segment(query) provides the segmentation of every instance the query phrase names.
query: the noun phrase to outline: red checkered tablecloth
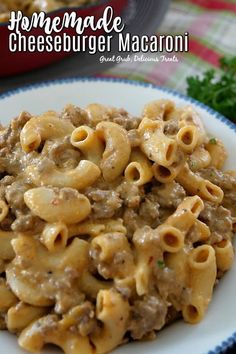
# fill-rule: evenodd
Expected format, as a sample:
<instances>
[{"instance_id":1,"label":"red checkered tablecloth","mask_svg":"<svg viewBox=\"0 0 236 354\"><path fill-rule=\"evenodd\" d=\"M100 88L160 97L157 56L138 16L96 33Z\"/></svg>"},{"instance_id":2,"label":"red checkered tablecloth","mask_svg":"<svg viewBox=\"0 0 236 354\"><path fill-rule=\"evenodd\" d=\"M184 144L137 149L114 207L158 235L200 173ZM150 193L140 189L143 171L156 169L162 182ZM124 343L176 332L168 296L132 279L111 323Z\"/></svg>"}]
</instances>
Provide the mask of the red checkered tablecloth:
<instances>
[{"instance_id":1,"label":"red checkered tablecloth","mask_svg":"<svg viewBox=\"0 0 236 354\"><path fill-rule=\"evenodd\" d=\"M173 0L167 14L158 30L157 34L183 34L187 31L190 35L189 45L190 49L188 53L177 53L178 62L142 62L122 63L103 73L102 76L110 76L148 82L158 85L170 87L179 91L185 93L186 89L186 78L191 75L200 74L206 70L213 67L218 67L218 61L221 56L228 55L236 55L236 0ZM145 56L152 57L156 57L156 53L145 53ZM173 57L169 53L165 57Z\"/></svg>"}]
</instances>

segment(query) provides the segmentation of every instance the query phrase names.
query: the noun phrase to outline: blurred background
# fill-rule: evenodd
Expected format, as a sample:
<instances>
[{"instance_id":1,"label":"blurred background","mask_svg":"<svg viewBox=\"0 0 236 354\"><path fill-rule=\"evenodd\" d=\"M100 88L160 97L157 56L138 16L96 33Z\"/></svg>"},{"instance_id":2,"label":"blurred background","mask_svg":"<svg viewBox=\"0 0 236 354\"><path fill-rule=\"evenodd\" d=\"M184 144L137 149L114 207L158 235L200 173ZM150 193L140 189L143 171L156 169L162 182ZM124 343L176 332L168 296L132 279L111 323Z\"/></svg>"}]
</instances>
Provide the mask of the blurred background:
<instances>
[{"instance_id":1,"label":"blurred background","mask_svg":"<svg viewBox=\"0 0 236 354\"><path fill-rule=\"evenodd\" d=\"M24 54L15 53L10 60L7 42L8 38L7 29L7 24L0 24L0 93L25 85L50 80L81 76L115 77L146 82L171 88L188 95L206 104L235 122L236 100L236 0L97 0L93 6L81 7L77 10L79 15L95 14L100 17L106 5L112 5L117 15L121 15L125 26L124 34L128 33L141 35L162 34L182 35L188 31L190 37L188 53L177 53L175 62L124 62L120 64L108 63L100 64L99 59L102 54L77 53L63 59L59 58L63 53L50 55L46 53ZM117 54L117 36L112 40L112 54ZM43 64L50 62L53 56L58 56L58 60L51 64L38 68ZM160 53L145 53L146 57L151 58L162 55ZM168 58L172 58L173 54L164 54ZM60 10L58 15L63 15L64 10ZM224 57L224 63L219 64L222 57ZM102 53L106 56L110 56L110 53ZM49 14L55 17L58 13ZM200 79L194 79L199 74ZM84 3L88 0L80 0ZM22 67L25 71L22 74ZM27 72L31 68L35 69Z\"/></svg>"},{"instance_id":2,"label":"blurred background","mask_svg":"<svg viewBox=\"0 0 236 354\"><path fill-rule=\"evenodd\" d=\"M178 62L172 63L158 63L130 64L121 64L103 73L103 75L107 75L123 77L136 80L147 81L157 85L171 87L184 93L186 89L186 78L191 75L200 74L212 68L219 68L219 59L223 56L230 56L236 55L236 0L174 0L170 2L167 12L160 25L157 24L155 33L168 34L182 34L187 31L190 35L190 48L189 53L181 53L177 54ZM155 56L155 54L149 54L149 56ZM155 12L152 17L155 19ZM166 54L167 57L172 55ZM147 1L147 7L149 2Z\"/></svg>"},{"instance_id":3,"label":"blurred background","mask_svg":"<svg viewBox=\"0 0 236 354\"><path fill-rule=\"evenodd\" d=\"M182 34L187 31L190 33L190 53L176 54L178 62L149 62L123 63L111 67L111 63L107 64L99 64L100 54L93 56L86 54L79 53L54 64L29 73L0 78L0 93L22 85L45 80L74 76L87 76L96 75L104 77L118 77L149 82L158 85L168 86L184 93L186 92L186 77L202 73L208 69L213 68L218 69L220 56L236 55L236 0L141 0L128 0L122 12L123 19L126 24L126 32L138 34ZM146 53L149 58L157 54ZM173 56L167 53L167 57Z\"/></svg>"}]
</instances>

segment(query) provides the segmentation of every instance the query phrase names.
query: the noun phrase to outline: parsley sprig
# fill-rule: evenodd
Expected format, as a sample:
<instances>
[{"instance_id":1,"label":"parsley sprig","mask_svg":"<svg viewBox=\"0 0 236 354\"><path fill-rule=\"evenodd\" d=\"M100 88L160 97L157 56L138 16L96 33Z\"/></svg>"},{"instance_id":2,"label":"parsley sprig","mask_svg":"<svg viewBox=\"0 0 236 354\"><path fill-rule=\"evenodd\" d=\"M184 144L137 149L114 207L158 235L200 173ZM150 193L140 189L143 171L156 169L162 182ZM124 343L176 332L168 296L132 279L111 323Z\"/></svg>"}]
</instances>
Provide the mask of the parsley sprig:
<instances>
[{"instance_id":1,"label":"parsley sprig","mask_svg":"<svg viewBox=\"0 0 236 354\"><path fill-rule=\"evenodd\" d=\"M188 83L187 91L188 95L200 101L209 106L230 119L236 123L236 56L234 57L224 57L220 59L220 64L221 72L220 77L217 78L216 71L212 69L205 72L202 79L198 76L194 77L187 77L187 85Z\"/></svg>"},{"instance_id":2,"label":"parsley sprig","mask_svg":"<svg viewBox=\"0 0 236 354\"><path fill-rule=\"evenodd\" d=\"M159 260L157 261L157 265L160 269L164 269L166 265L165 264L164 260Z\"/></svg>"}]
</instances>

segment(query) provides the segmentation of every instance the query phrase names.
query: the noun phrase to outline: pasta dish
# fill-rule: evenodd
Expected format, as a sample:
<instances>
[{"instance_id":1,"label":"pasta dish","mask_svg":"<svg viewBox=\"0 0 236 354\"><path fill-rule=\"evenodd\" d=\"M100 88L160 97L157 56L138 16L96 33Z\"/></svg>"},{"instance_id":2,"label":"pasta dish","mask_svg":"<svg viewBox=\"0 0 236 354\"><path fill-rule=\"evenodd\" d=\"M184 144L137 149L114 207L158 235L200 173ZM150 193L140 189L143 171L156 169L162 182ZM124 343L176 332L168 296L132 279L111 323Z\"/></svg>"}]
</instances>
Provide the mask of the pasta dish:
<instances>
[{"instance_id":1,"label":"pasta dish","mask_svg":"<svg viewBox=\"0 0 236 354\"><path fill-rule=\"evenodd\" d=\"M0 328L17 334L20 347L31 352L40 352L47 343L58 346L67 354L99 354L108 353L118 346L129 341L154 339L159 330L180 318L193 325L202 320L212 299L213 289L225 272L232 267L234 256L232 241L236 220L236 171L222 171L227 154L223 144L218 138L208 136L197 112L190 106L178 108L172 101L163 99L147 103L139 117L134 117L125 110L98 104L90 104L84 109L70 104L59 114L51 110L37 117L24 111L6 127L0 129L0 270Z\"/></svg>"},{"instance_id":2,"label":"pasta dish","mask_svg":"<svg viewBox=\"0 0 236 354\"><path fill-rule=\"evenodd\" d=\"M85 5L94 4L98 0L0 0L0 22L5 22L9 20L10 11L22 11L25 16L31 16L34 12L38 12L42 11L47 12L56 10L60 8L67 7L77 7Z\"/></svg>"}]
</instances>

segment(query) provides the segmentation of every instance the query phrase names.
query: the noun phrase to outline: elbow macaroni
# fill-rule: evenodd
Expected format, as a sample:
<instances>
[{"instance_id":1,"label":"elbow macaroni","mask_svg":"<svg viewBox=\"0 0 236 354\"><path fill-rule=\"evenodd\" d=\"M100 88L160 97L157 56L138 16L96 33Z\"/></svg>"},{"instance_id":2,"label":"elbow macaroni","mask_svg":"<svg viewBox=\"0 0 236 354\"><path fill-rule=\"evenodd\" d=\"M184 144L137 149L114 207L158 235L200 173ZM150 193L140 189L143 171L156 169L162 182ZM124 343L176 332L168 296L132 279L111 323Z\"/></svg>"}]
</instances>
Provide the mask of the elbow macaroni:
<instances>
[{"instance_id":1,"label":"elbow macaroni","mask_svg":"<svg viewBox=\"0 0 236 354\"><path fill-rule=\"evenodd\" d=\"M211 156L207 150L201 146L197 147L194 152L190 155L188 164L193 172L195 172L204 168L207 168L211 163Z\"/></svg>"},{"instance_id":2,"label":"elbow macaroni","mask_svg":"<svg viewBox=\"0 0 236 354\"><path fill-rule=\"evenodd\" d=\"M74 128L72 124L68 121L64 121L58 118L55 112L50 111L38 117L34 117L29 120L25 125L22 130L20 136L20 140L22 148L25 152L29 152L37 149L40 145L42 141L49 139L54 139L63 137L67 135L71 134Z\"/></svg>"},{"instance_id":3,"label":"elbow macaroni","mask_svg":"<svg viewBox=\"0 0 236 354\"><path fill-rule=\"evenodd\" d=\"M182 164L178 164L174 163L170 166L167 167L157 163L154 163L152 166L153 173L156 180L162 183L169 183L173 181L176 178L182 167Z\"/></svg>"},{"instance_id":4,"label":"elbow macaroni","mask_svg":"<svg viewBox=\"0 0 236 354\"><path fill-rule=\"evenodd\" d=\"M0 230L0 260L6 261L11 260L13 259L15 255L12 246L11 241L18 236L13 232L8 231L4 231Z\"/></svg>"},{"instance_id":5,"label":"elbow macaroni","mask_svg":"<svg viewBox=\"0 0 236 354\"><path fill-rule=\"evenodd\" d=\"M163 132L164 125L163 125L162 121L154 121L144 117L140 124L138 129L141 139L141 143L140 148L149 159L166 167L170 166L174 162L176 158L176 153L177 147L176 142L172 139L168 138Z\"/></svg>"},{"instance_id":6,"label":"elbow macaroni","mask_svg":"<svg viewBox=\"0 0 236 354\"><path fill-rule=\"evenodd\" d=\"M53 222L60 221L69 224L77 223L85 219L89 214L91 210L91 206L89 200L83 195L74 190L70 190L62 189L58 191L54 189L50 188L43 187L39 187L28 190L24 195L24 199L26 204L33 213L38 216L42 219L48 222Z\"/></svg>"},{"instance_id":7,"label":"elbow macaroni","mask_svg":"<svg viewBox=\"0 0 236 354\"><path fill-rule=\"evenodd\" d=\"M142 186L151 181L153 174L151 166L151 164L144 154L141 152L137 150L133 150L131 154L130 162L126 168L124 173L126 181L133 183L138 186Z\"/></svg>"},{"instance_id":8,"label":"elbow macaroni","mask_svg":"<svg viewBox=\"0 0 236 354\"><path fill-rule=\"evenodd\" d=\"M236 171L212 173L212 169L221 169L227 155L223 144L217 139L209 139L199 117L191 107L177 108L173 102L168 100L158 100L146 105L140 119L134 119L125 111L97 104L89 104L81 117L81 110L71 107L60 116L50 111L38 117L22 114L11 125L16 141L9 149L0 191L0 270L5 276L0 279L0 325L17 334L19 344L23 349L33 352L42 350L47 343L59 346L66 354L106 354L130 338L143 339L163 327L174 309L190 324L197 323L203 318L212 299L214 285L223 274L232 267L234 256L232 234L236 214L235 201ZM217 217L216 223L210 218ZM4 130L1 137L4 143Z\"/></svg>"},{"instance_id":9,"label":"elbow macaroni","mask_svg":"<svg viewBox=\"0 0 236 354\"><path fill-rule=\"evenodd\" d=\"M115 123L109 122L101 122L96 126L96 131L100 139L104 139L106 146L100 165L104 179L109 182L114 180L121 175L128 163L130 156L131 150L130 143L128 139L127 132L122 127Z\"/></svg>"},{"instance_id":10,"label":"elbow macaroni","mask_svg":"<svg viewBox=\"0 0 236 354\"><path fill-rule=\"evenodd\" d=\"M45 170L41 170L36 167L38 166L29 166L26 170L26 174L32 181L36 186L50 186L62 188L65 187L72 188L80 190L85 188L93 184L99 177L101 173L100 169L93 162L86 160L81 160L76 168L65 172L61 171L54 166L51 166Z\"/></svg>"},{"instance_id":11,"label":"elbow macaroni","mask_svg":"<svg viewBox=\"0 0 236 354\"><path fill-rule=\"evenodd\" d=\"M73 131L71 135L71 144L77 148L82 151L82 152L88 161L89 160L99 165L100 162L102 158L102 156L104 149L102 141L99 138L96 131L95 131L91 128L87 126L80 126Z\"/></svg>"},{"instance_id":12,"label":"elbow macaroni","mask_svg":"<svg viewBox=\"0 0 236 354\"><path fill-rule=\"evenodd\" d=\"M143 117L155 120L156 119L160 119L164 121L168 120L169 117L174 110L175 108L175 106L173 102L169 100L167 100L161 99L163 100L159 100L153 101L145 105L142 115L143 115Z\"/></svg>"},{"instance_id":13,"label":"elbow macaroni","mask_svg":"<svg viewBox=\"0 0 236 354\"><path fill-rule=\"evenodd\" d=\"M200 197L213 203L219 204L223 201L224 194L221 188L207 180L205 180L199 176L193 173L189 168L187 164L185 164L185 165L178 175L176 179L189 193L194 195L195 194L199 195Z\"/></svg>"},{"instance_id":14,"label":"elbow macaroni","mask_svg":"<svg viewBox=\"0 0 236 354\"><path fill-rule=\"evenodd\" d=\"M189 153L193 152L197 145L198 145L199 139L199 134L197 128L193 125L188 125L183 127L179 130L179 131L176 136L176 140L178 145L184 152Z\"/></svg>"},{"instance_id":15,"label":"elbow macaroni","mask_svg":"<svg viewBox=\"0 0 236 354\"><path fill-rule=\"evenodd\" d=\"M47 313L47 308L41 307L32 306L22 302L19 302L15 305L10 307L7 313L7 326L10 332L16 333L23 330L35 320L42 317L43 316Z\"/></svg>"},{"instance_id":16,"label":"elbow macaroni","mask_svg":"<svg viewBox=\"0 0 236 354\"><path fill-rule=\"evenodd\" d=\"M47 223L45 227L40 238L40 240L46 247L49 251L53 252L58 250L63 249L66 247L68 239L68 230L67 225L61 222L56 223L51 224Z\"/></svg>"},{"instance_id":17,"label":"elbow macaroni","mask_svg":"<svg viewBox=\"0 0 236 354\"><path fill-rule=\"evenodd\" d=\"M0 222L2 222L6 217L9 211L9 207L8 206L4 200L0 200Z\"/></svg>"},{"instance_id":18,"label":"elbow macaroni","mask_svg":"<svg viewBox=\"0 0 236 354\"><path fill-rule=\"evenodd\" d=\"M215 283L216 277L216 269L217 271L215 252L213 247L209 245L203 245L198 247L192 251L189 257L189 268L190 266L189 282L192 292L191 291L190 302L183 307L183 316L186 321L192 323L196 323L200 321L204 315L208 305L212 297L213 287Z\"/></svg>"},{"instance_id":19,"label":"elbow macaroni","mask_svg":"<svg viewBox=\"0 0 236 354\"><path fill-rule=\"evenodd\" d=\"M95 347L96 353L100 354L105 353L111 350L122 343L123 338L127 328L127 323L129 315L129 304L127 300L122 297L122 295L115 291L110 289L108 290L102 290L98 293L97 300L96 312L97 318L103 323L103 328L101 332L91 337L91 340Z\"/></svg>"},{"instance_id":20,"label":"elbow macaroni","mask_svg":"<svg viewBox=\"0 0 236 354\"><path fill-rule=\"evenodd\" d=\"M225 240L225 239L220 242L215 244L214 246L216 258L217 268L222 271L224 272L231 268L233 264L234 256L234 251L232 243L230 240Z\"/></svg>"},{"instance_id":21,"label":"elbow macaroni","mask_svg":"<svg viewBox=\"0 0 236 354\"><path fill-rule=\"evenodd\" d=\"M227 152L223 144L219 139L213 138L209 140L205 147L209 154L210 154L211 160L210 164L218 169L222 169L226 160L228 156Z\"/></svg>"}]
</instances>

